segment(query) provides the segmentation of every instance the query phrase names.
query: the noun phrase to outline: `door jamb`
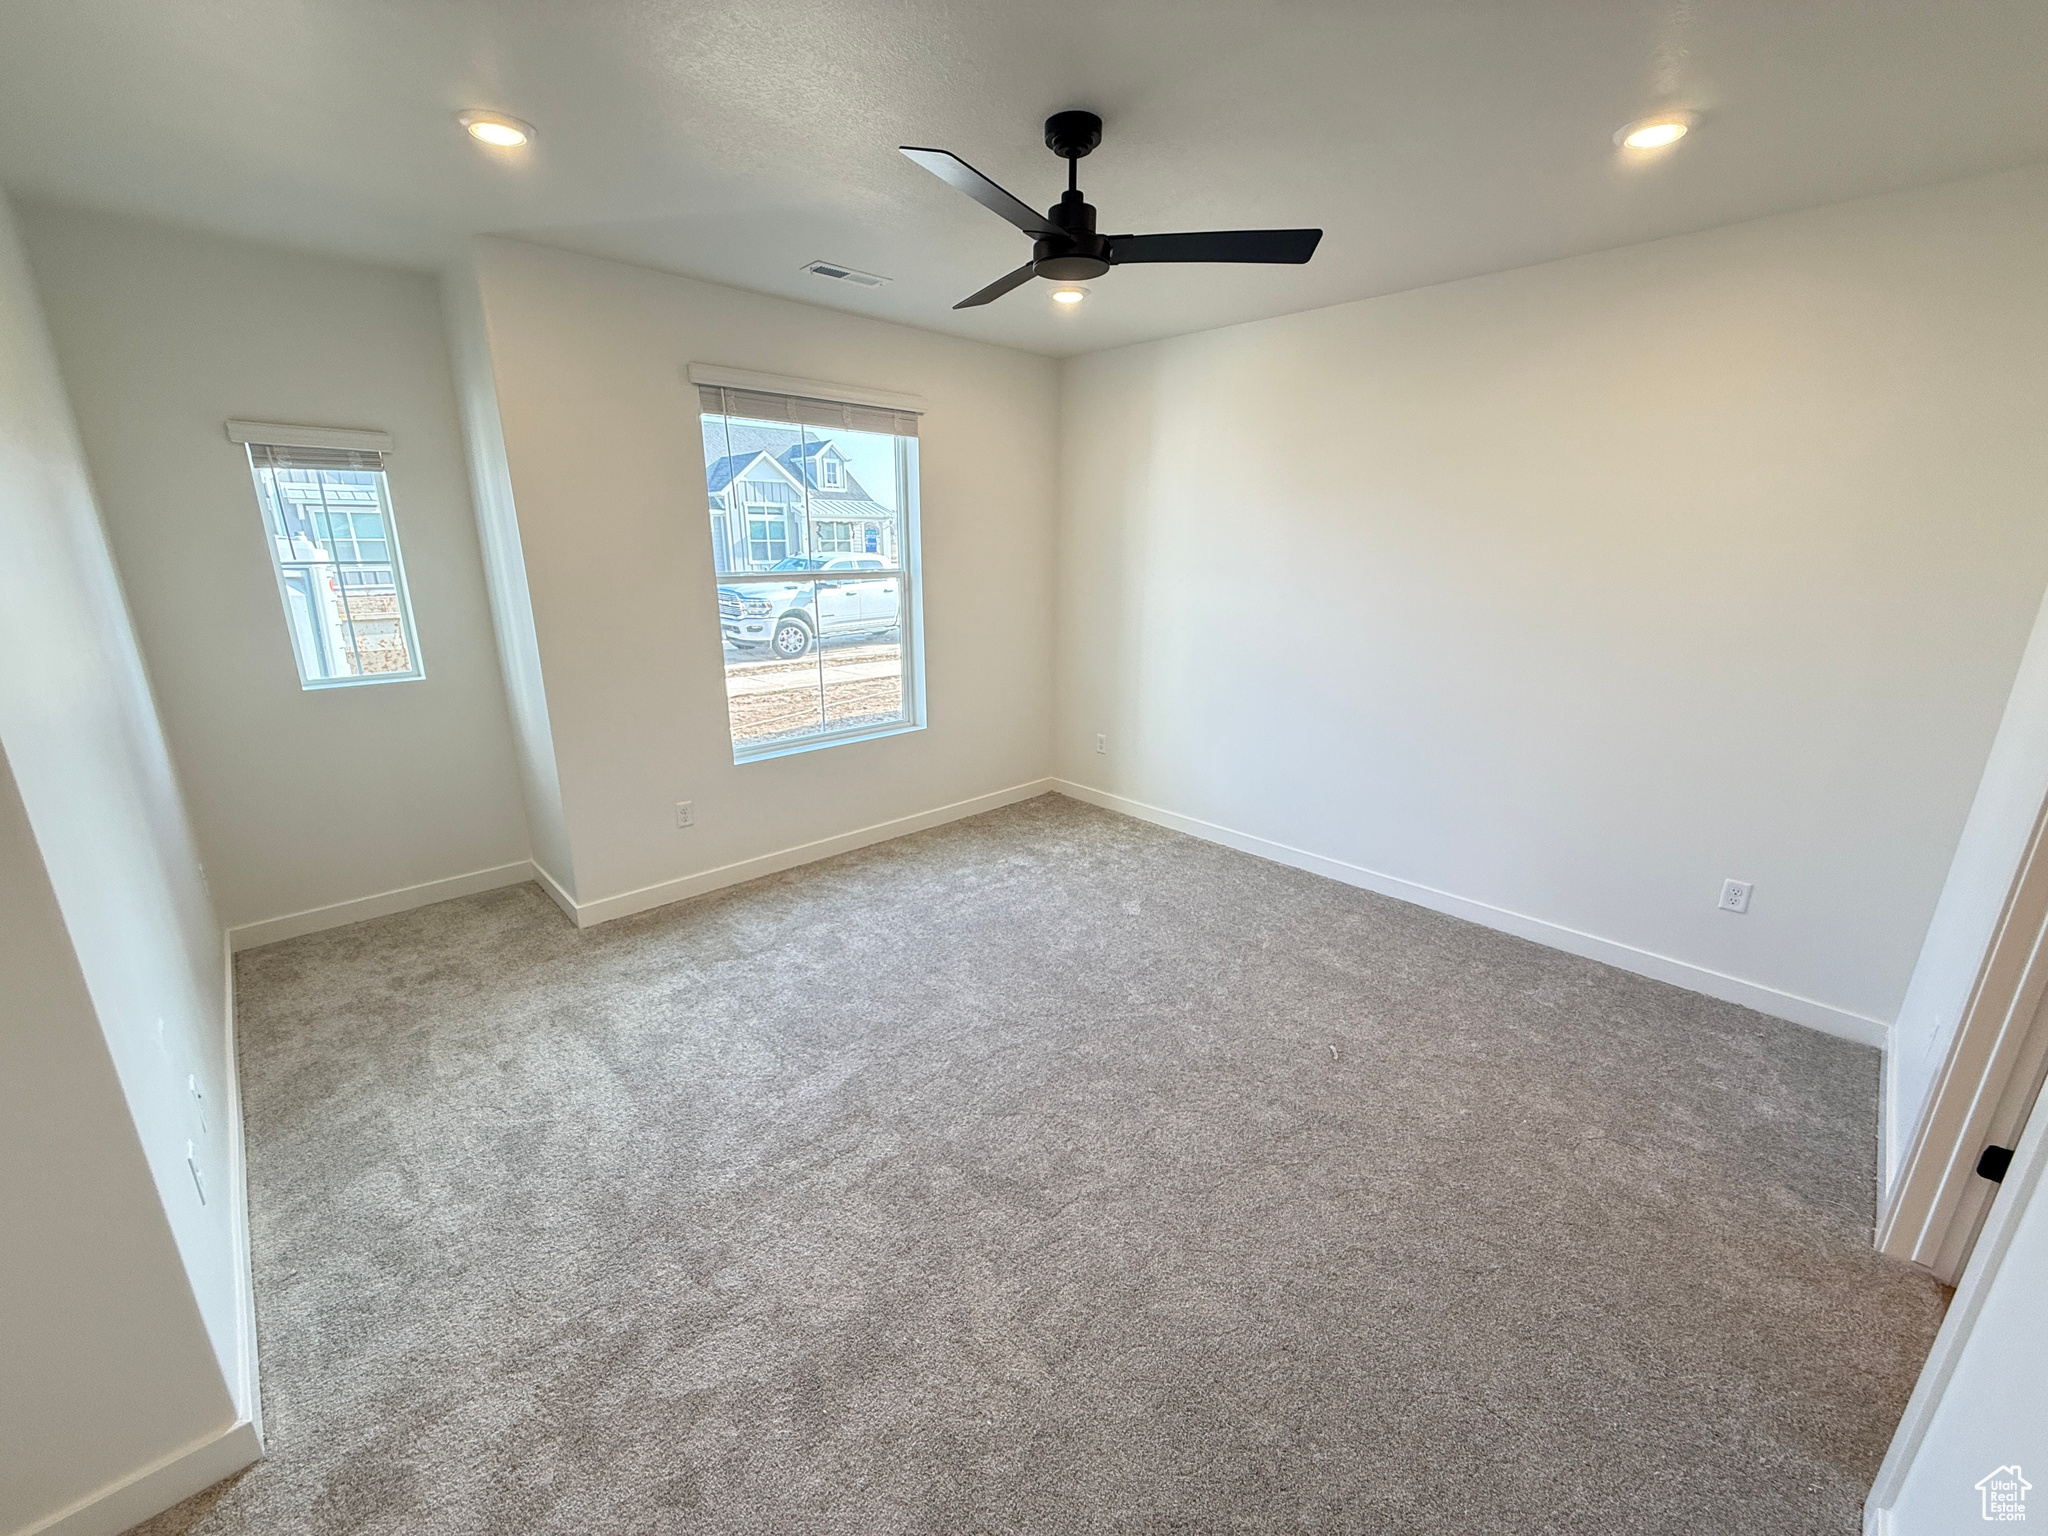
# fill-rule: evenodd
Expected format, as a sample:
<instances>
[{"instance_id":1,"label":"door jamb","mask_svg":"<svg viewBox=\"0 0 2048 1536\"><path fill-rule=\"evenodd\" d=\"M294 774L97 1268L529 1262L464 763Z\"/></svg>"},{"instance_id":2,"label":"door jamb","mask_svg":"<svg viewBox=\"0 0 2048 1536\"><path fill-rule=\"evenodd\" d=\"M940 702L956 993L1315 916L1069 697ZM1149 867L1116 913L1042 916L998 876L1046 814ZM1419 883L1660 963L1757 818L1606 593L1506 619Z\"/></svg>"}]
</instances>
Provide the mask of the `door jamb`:
<instances>
[{"instance_id":1,"label":"door jamb","mask_svg":"<svg viewBox=\"0 0 2048 1536\"><path fill-rule=\"evenodd\" d=\"M2048 1053L2048 859L2048 802L2043 802L1959 1022L1877 1226L1878 1249L1926 1267L1947 1283L1955 1284L1998 1186L1975 1173L1984 1146L2016 1144Z\"/></svg>"}]
</instances>

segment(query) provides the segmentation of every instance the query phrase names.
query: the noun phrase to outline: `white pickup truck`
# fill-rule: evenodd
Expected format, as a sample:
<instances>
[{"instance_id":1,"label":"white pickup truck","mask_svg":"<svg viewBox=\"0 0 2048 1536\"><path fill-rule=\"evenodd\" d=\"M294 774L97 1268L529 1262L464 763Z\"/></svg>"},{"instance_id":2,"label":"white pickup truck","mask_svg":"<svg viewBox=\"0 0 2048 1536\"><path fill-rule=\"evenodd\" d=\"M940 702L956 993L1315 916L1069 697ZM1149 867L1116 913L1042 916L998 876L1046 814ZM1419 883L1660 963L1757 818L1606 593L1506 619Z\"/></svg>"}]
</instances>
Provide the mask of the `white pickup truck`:
<instances>
[{"instance_id":1,"label":"white pickup truck","mask_svg":"<svg viewBox=\"0 0 2048 1536\"><path fill-rule=\"evenodd\" d=\"M894 576L862 578L855 573L888 569L879 557L841 556L819 561L798 557L782 561L773 569L816 573L816 582L729 582L717 588L724 641L740 650L765 649L780 659L802 658L820 639L885 632L896 629L901 623L900 581Z\"/></svg>"}]
</instances>

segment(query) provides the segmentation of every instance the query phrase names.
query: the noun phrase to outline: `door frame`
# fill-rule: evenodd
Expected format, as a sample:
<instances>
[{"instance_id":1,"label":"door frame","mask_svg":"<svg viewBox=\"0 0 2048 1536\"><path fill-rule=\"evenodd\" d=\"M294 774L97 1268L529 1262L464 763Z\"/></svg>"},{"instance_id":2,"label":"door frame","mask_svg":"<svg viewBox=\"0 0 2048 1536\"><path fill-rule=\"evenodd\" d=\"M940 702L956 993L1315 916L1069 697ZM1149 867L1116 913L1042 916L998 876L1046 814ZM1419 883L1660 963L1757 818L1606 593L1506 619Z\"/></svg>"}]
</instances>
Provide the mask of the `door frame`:
<instances>
[{"instance_id":1,"label":"door frame","mask_svg":"<svg viewBox=\"0 0 2048 1536\"><path fill-rule=\"evenodd\" d=\"M1952 1285L1961 1274L1999 1186L1975 1172L1985 1146L2015 1147L2048 1064L2048 802L2043 802L1960 1019L1877 1225L1878 1249L1920 1265Z\"/></svg>"}]
</instances>

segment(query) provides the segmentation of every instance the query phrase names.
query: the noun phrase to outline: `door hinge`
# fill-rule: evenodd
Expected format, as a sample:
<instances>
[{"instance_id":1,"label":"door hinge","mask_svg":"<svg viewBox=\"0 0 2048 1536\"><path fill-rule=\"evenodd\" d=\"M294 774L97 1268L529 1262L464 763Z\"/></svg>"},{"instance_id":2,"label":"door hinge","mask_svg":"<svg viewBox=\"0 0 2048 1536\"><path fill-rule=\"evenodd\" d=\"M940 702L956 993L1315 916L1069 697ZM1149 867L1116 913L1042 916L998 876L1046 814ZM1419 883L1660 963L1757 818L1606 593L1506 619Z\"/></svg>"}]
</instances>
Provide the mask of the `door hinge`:
<instances>
[{"instance_id":1,"label":"door hinge","mask_svg":"<svg viewBox=\"0 0 2048 1536\"><path fill-rule=\"evenodd\" d=\"M2002 1182L2010 1165L2014 1149L1992 1145L1983 1150L1976 1168L1978 1175L1995 1183Z\"/></svg>"}]
</instances>

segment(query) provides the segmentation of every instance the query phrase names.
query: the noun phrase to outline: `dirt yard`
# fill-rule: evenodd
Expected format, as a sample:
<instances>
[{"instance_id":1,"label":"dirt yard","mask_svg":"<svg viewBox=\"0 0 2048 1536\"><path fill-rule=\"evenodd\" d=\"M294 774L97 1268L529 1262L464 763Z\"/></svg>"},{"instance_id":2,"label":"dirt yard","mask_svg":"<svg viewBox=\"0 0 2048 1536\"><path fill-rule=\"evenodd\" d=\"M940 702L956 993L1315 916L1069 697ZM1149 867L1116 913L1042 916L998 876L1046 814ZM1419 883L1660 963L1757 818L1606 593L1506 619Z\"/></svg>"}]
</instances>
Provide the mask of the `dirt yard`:
<instances>
[{"instance_id":1,"label":"dirt yard","mask_svg":"<svg viewBox=\"0 0 2048 1536\"><path fill-rule=\"evenodd\" d=\"M840 643L830 642L794 662L727 651L728 698L735 744L752 745L783 738L791 739L856 725L888 723L903 716L900 642L890 639Z\"/></svg>"}]
</instances>

